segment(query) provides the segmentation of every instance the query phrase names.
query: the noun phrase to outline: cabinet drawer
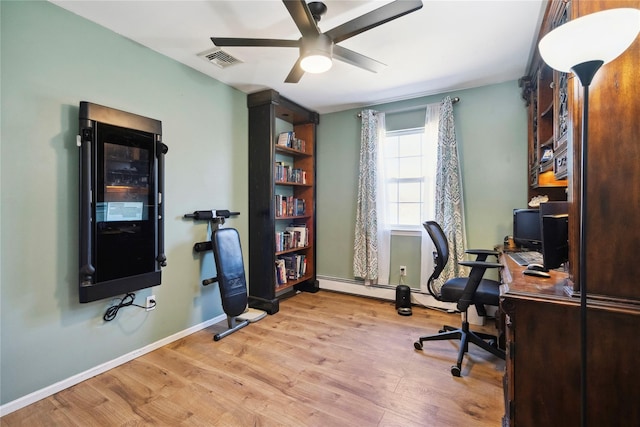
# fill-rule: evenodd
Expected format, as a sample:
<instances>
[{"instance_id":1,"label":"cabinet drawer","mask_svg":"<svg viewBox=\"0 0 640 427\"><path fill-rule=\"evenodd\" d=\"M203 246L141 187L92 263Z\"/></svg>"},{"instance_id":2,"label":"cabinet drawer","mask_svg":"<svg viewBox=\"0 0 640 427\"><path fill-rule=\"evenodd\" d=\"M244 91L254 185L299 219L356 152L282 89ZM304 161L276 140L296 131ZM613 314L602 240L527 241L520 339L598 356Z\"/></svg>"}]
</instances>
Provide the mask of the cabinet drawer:
<instances>
[{"instance_id":1,"label":"cabinet drawer","mask_svg":"<svg viewBox=\"0 0 640 427\"><path fill-rule=\"evenodd\" d=\"M567 177L568 167L567 160L568 162L568 154L566 146L564 148L556 152L554 156L554 166L553 164L554 175L556 179L563 179Z\"/></svg>"}]
</instances>

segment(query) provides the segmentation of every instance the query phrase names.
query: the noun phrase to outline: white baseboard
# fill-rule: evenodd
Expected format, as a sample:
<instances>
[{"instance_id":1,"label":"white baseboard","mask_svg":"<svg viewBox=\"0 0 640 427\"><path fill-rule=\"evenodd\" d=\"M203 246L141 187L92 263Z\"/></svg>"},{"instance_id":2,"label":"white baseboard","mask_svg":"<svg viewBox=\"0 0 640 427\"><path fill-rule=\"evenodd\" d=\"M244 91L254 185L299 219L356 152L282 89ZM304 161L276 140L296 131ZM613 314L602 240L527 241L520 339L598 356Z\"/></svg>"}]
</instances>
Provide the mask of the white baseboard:
<instances>
[{"instance_id":1,"label":"white baseboard","mask_svg":"<svg viewBox=\"0 0 640 427\"><path fill-rule=\"evenodd\" d=\"M319 286L323 289L363 296L395 301L395 285L381 286L365 286L362 281L342 279L325 276L318 276ZM447 310L456 310L455 304L442 302L437 300L428 294L423 294L417 291L411 291L411 301L413 304Z\"/></svg>"},{"instance_id":2,"label":"white baseboard","mask_svg":"<svg viewBox=\"0 0 640 427\"><path fill-rule=\"evenodd\" d=\"M184 330L112 360L65 379L0 406L0 416L6 415L54 394L79 383L116 367L186 336L190 335L226 319L226 315L223 314L214 318Z\"/></svg>"},{"instance_id":3,"label":"white baseboard","mask_svg":"<svg viewBox=\"0 0 640 427\"><path fill-rule=\"evenodd\" d=\"M344 279L325 276L318 276L319 286L323 289L346 293L361 296L377 298L386 300L395 301L395 285L383 286L365 286L362 281ZM420 293L419 291L415 290L411 292L411 303L429 308L433 308L452 312L456 311L456 304L439 301L429 294ZM468 312L468 323L478 325L484 325L485 321L484 317L478 315L473 306Z\"/></svg>"}]
</instances>

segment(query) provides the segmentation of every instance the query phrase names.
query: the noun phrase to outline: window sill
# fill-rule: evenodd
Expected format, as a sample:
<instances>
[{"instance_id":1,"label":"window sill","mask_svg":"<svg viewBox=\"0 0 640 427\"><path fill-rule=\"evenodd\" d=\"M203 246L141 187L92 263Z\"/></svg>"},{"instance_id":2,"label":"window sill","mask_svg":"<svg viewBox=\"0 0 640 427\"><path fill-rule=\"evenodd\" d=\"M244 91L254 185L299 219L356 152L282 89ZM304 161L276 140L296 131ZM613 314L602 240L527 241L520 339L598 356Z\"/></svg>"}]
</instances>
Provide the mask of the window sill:
<instances>
[{"instance_id":1,"label":"window sill","mask_svg":"<svg viewBox=\"0 0 640 427\"><path fill-rule=\"evenodd\" d=\"M403 236L418 237L422 236L422 232L421 228L417 227L413 228L401 228L403 229L397 228L391 229L390 235L394 236Z\"/></svg>"}]
</instances>

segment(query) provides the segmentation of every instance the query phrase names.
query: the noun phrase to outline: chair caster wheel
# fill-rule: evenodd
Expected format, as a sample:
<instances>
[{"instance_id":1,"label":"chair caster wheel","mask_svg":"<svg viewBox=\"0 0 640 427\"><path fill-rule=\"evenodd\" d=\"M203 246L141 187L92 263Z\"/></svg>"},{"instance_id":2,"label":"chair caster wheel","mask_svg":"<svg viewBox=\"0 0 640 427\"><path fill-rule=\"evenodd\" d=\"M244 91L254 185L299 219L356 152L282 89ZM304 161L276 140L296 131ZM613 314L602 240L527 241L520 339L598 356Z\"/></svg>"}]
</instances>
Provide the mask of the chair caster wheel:
<instances>
[{"instance_id":1,"label":"chair caster wheel","mask_svg":"<svg viewBox=\"0 0 640 427\"><path fill-rule=\"evenodd\" d=\"M456 377L460 377L461 375L461 369L456 365L455 365L451 367L451 374Z\"/></svg>"},{"instance_id":2,"label":"chair caster wheel","mask_svg":"<svg viewBox=\"0 0 640 427\"><path fill-rule=\"evenodd\" d=\"M441 334L447 332L445 329L441 329L437 332Z\"/></svg>"},{"instance_id":3,"label":"chair caster wheel","mask_svg":"<svg viewBox=\"0 0 640 427\"><path fill-rule=\"evenodd\" d=\"M423 348L422 343L420 341L416 341L415 343L414 341L414 348L417 350L422 350Z\"/></svg>"}]
</instances>

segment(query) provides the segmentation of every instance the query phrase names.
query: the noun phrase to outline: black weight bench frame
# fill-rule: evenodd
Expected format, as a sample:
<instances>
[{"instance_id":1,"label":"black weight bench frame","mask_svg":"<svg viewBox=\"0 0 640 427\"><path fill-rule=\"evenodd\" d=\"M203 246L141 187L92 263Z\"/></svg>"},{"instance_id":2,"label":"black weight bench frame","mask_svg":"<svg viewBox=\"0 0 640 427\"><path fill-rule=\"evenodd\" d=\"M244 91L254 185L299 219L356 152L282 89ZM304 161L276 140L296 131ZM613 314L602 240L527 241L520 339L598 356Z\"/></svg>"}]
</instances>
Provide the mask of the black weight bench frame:
<instances>
[{"instance_id":1,"label":"black weight bench frame","mask_svg":"<svg viewBox=\"0 0 640 427\"><path fill-rule=\"evenodd\" d=\"M213 251L216 268L217 276L203 281L204 286L218 282L220 290L223 310L227 316L228 329L214 335L214 340L217 341L248 325L250 321L245 319L241 320L237 317L244 313L248 305L248 297L242 252L238 230L231 228L220 228L220 225L224 224L225 218L239 213L225 211L197 211L192 214L185 215L186 218L205 219L211 221L211 240L207 242L201 242L194 244L195 252Z\"/></svg>"}]
</instances>

